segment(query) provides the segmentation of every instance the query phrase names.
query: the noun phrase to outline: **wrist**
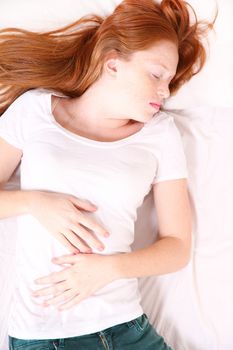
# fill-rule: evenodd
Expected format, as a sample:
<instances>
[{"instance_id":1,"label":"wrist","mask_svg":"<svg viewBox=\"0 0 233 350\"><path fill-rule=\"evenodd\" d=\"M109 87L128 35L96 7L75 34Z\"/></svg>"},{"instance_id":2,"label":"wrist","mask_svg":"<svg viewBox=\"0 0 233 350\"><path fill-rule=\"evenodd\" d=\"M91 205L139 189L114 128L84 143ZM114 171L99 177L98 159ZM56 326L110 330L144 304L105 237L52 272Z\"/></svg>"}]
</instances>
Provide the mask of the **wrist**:
<instances>
[{"instance_id":1,"label":"wrist","mask_svg":"<svg viewBox=\"0 0 233 350\"><path fill-rule=\"evenodd\" d=\"M28 190L30 191L22 191L23 197L24 208L26 213L31 214L33 213L33 206L35 202L35 198L39 195L39 191L34 191Z\"/></svg>"},{"instance_id":2,"label":"wrist","mask_svg":"<svg viewBox=\"0 0 233 350\"><path fill-rule=\"evenodd\" d=\"M127 278L125 277L121 262L123 254L115 254L117 255L113 255L107 256L107 266L108 266L110 271L109 272L113 281L118 279Z\"/></svg>"}]
</instances>

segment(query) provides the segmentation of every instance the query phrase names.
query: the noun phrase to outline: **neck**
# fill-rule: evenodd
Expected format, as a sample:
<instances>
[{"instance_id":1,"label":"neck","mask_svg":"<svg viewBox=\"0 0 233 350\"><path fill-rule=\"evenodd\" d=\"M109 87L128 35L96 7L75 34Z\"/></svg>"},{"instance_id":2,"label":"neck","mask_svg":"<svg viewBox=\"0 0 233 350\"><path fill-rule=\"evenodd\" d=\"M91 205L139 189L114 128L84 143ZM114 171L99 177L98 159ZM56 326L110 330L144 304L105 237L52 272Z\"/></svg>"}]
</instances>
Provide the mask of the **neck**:
<instances>
[{"instance_id":1,"label":"neck","mask_svg":"<svg viewBox=\"0 0 233 350\"><path fill-rule=\"evenodd\" d=\"M114 115L113 106L109 107L106 100L102 95L97 92L94 94L88 91L78 98L74 98L66 101L67 110L71 117L76 120L84 126L91 128L99 127L103 129L118 129L128 125L130 121L127 117L123 116ZM105 103L101 103L102 100Z\"/></svg>"},{"instance_id":2,"label":"neck","mask_svg":"<svg viewBox=\"0 0 233 350\"><path fill-rule=\"evenodd\" d=\"M58 103L54 102L55 106L53 110L53 114L57 122L67 129L81 136L100 141L112 141L124 138L138 131L143 127L143 123L133 121L124 117L120 119L108 114L106 110L100 108L100 105L97 100L82 95L80 98L57 98L59 99Z\"/></svg>"}]
</instances>

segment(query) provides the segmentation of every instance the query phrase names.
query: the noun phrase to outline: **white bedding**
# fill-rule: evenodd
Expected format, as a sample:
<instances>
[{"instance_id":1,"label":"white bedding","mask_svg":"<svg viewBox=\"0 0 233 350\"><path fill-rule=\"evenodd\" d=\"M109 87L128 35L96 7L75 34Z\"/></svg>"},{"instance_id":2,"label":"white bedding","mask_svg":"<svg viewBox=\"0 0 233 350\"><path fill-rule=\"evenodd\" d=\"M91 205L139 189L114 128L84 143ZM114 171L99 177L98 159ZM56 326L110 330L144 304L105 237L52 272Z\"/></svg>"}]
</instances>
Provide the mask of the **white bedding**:
<instances>
[{"instance_id":1,"label":"white bedding","mask_svg":"<svg viewBox=\"0 0 233 350\"><path fill-rule=\"evenodd\" d=\"M218 0L219 16L216 25L216 34L211 36L210 55L205 70L184 87L166 106L173 115L177 126L181 133L187 158L189 173L189 188L194 214L194 243L192 260L188 266L179 272L168 275L143 279L140 282L144 308L152 322L174 350L233 350L233 334L232 330L233 318L233 183L233 49L232 21L233 15L233 0ZM62 25L88 12L109 13L120 0L73 0L58 2L54 0L43 0L39 2L10 0L0 2L0 27L19 26L32 29L51 28ZM0 221L0 298L1 302L0 319L0 350L7 350L6 340L7 312L10 302L10 293L3 299L4 290L9 290L14 277L14 220ZM140 209L136 226L136 237L135 248L149 243L155 238L156 226L156 217L150 193ZM190 0L199 13L206 17L211 18L215 1ZM17 176L13 183L17 182Z\"/></svg>"}]
</instances>

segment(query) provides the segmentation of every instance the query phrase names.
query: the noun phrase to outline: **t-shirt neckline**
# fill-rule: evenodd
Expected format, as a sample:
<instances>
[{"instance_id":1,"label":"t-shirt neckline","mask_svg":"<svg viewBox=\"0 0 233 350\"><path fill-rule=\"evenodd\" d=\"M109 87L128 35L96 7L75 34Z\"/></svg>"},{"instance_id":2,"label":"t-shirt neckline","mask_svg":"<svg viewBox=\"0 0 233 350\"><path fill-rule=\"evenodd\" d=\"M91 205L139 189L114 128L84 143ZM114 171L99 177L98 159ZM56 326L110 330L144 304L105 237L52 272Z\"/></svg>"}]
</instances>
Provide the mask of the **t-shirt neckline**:
<instances>
[{"instance_id":1,"label":"t-shirt neckline","mask_svg":"<svg viewBox=\"0 0 233 350\"><path fill-rule=\"evenodd\" d=\"M148 125L148 123L147 123L138 131L137 132L122 139L114 141L99 141L88 138L77 134L70 131L57 122L53 114L52 109L52 95L61 97L65 98L69 98L61 94L59 94L55 92L48 92L47 94L46 92L47 104L47 108L49 116L53 124L62 132L71 138L77 141L85 143L91 145L102 147L112 147L122 145L128 143L132 140L136 139L139 136L144 132Z\"/></svg>"}]
</instances>

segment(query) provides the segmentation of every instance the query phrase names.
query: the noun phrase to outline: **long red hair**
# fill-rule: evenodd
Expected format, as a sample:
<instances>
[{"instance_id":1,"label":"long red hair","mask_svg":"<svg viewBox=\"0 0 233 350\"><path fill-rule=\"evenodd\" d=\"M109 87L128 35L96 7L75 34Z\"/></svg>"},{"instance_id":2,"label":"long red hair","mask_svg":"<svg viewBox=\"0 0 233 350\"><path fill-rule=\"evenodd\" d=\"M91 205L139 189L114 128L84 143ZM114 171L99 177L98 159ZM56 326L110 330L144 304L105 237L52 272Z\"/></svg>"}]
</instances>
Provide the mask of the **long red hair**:
<instances>
[{"instance_id":1,"label":"long red hair","mask_svg":"<svg viewBox=\"0 0 233 350\"><path fill-rule=\"evenodd\" d=\"M199 22L193 9L184 0L163 0L160 4L152 0L124 0L114 11L111 15L105 18L96 15L86 16L67 26L57 30L46 32L35 32L14 28L7 28L0 31L0 116L17 97L27 90L35 88L43 88L59 92L70 97L77 97L83 94L88 87L97 80L101 73L105 58L109 51L115 50L123 57L127 59L133 52L146 49L161 39L168 39L177 43L179 54L179 61L176 75L170 84L171 93L176 92L179 87L187 81L203 67L206 59L206 54L202 39L210 25ZM194 15L194 22L190 22L190 8Z\"/></svg>"}]
</instances>

